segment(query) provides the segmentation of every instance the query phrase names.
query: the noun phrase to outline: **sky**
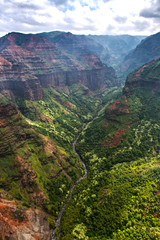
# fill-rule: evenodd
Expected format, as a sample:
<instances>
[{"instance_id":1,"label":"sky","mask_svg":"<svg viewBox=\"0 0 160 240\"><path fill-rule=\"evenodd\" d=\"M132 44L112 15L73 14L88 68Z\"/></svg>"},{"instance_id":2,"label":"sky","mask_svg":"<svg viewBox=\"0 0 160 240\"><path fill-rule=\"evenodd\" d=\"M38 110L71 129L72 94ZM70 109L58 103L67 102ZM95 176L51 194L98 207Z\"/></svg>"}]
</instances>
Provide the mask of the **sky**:
<instances>
[{"instance_id":1,"label":"sky","mask_svg":"<svg viewBox=\"0 0 160 240\"><path fill-rule=\"evenodd\" d=\"M71 32L75 34L118 35L119 34L142 35L150 35L160 31L160 0L0 0L0 36L2 36L9 32L18 32L29 33L46 32L59 30L60 31Z\"/></svg>"}]
</instances>

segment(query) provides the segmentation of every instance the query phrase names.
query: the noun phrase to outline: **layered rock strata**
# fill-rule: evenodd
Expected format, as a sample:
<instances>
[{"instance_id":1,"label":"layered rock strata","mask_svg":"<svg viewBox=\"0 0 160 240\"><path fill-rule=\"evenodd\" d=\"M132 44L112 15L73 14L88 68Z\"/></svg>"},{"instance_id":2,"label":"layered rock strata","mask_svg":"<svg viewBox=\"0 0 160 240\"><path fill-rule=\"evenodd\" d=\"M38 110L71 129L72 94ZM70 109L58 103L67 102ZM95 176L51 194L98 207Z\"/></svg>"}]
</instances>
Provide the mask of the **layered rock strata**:
<instances>
[{"instance_id":1,"label":"layered rock strata","mask_svg":"<svg viewBox=\"0 0 160 240\"><path fill-rule=\"evenodd\" d=\"M98 57L97 58L94 54L82 52L79 60L72 55L64 52L51 42L43 37L30 34L27 35L18 33L11 33L0 39L0 91L7 90L11 90L16 96L24 96L28 99L37 100L43 98L43 92L42 88L47 86L58 87L70 86L75 83L82 83L90 89L93 90L99 89L108 86L115 86L118 82L113 69L103 64Z\"/></svg>"}]
</instances>

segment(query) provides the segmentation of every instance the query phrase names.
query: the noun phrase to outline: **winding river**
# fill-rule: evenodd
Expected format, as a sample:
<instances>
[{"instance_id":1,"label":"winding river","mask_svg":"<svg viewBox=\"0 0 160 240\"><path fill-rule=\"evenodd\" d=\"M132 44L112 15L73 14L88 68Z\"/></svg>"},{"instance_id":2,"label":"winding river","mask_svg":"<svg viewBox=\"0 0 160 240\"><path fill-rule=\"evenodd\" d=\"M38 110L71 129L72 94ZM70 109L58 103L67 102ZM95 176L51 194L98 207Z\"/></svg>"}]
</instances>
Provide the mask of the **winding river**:
<instances>
[{"instance_id":1,"label":"winding river","mask_svg":"<svg viewBox=\"0 0 160 240\"><path fill-rule=\"evenodd\" d=\"M78 185L81 180L87 177L87 169L85 164L82 160L78 153L76 151L76 145L78 138L79 140L80 135L82 132L85 126L85 124L83 124L82 130L80 134L77 137L73 143L73 150L74 152L78 157L81 161L83 165L84 169L84 175L80 177L72 187L70 190L70 193L68 197L67 201L64 205L59 213L58 217L55 223L55 228L52 234L51 239L52 240L56 240L56 232L59 227L60 229L61 216L62 218L63 213L65 210L69 202L72 197L73 192L74 188ZM59 236L60 238L60 235Z\"/></svg>"}]
</instances>

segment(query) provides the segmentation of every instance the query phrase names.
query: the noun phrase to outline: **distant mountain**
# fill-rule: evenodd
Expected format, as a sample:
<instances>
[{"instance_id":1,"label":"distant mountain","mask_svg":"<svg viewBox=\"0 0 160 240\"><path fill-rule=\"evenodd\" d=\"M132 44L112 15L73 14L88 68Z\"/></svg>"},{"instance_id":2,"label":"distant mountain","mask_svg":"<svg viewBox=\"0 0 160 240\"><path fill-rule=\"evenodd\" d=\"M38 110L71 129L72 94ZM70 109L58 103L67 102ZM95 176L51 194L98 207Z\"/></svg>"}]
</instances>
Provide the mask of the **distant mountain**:
<instances>
[{"instance_id":1,"label":"distant mountain","mask_svg":"<svg viewBox=\"0 0 160 240\"><path fill-rule=\"evenodd\" d=\"M137 47L126 56L124 60L120 65L122 71L128 73L139 67L144 64L149 62L160 57L160 33L159 33L152 35L143 40Z\"/></svg>"},{"instance_id":2,"label":"distant mountain","mask_svg":"<svg viewBox=\"0 0 160 240\"><path fill-rule=\"evenodd\" d=\"M38 35L31 34L11 33L0 39L0 61L1 67L0 72L1 76L0 83L0 90L10 90L15 94L31 99L38 99L42 98L43 94L42 88L47 86L62 87L69 86L75 83L81 83L88 87L92 90L96 90L104 87L115 86L118 82L113 69L103 64L99 58L88 50L81 48L79 53L79 48L76 47L73 53L68 51L63 48L62 50L63 42L63 36L61 47L47 39ZM72 38L69 37L68 42L72 42Z\"/></svg>"},{"instance_id":3,"label":"distant mountain","mask_svg":"<svg viewBox=\"0 0 160 240\"><path fill-rule=\"evenodd\" d=\"M38 36L40 36L44 37L53 43L56 47L70 56L74 57L77 61L82 61L83 63L84 55L91 54L93 54L97 56L102 62L115 68L117 72L117 74L121 76L122 75L121 70L118 66L124 59L125 56L140 43L141 40L145 38L145 36L118 35L114 36L110 35L76 35L69 32L68 33L55 31L51 32L46 32L38 34Z\"/></svg>"},{"instance_id":4,"label":"distant mountain","mask_svg":"<svg viewBox=\"0 0 160 240\"><path fill-rule=\"evenodd\" d=\"M50 32L48 33L42 33L37 35L42 36L46 38L56 45L58 48L68 53L69 54L71 54L78 58L80 58L85 54L93 54L100 58L103 54L107 62L110 58L110 57L108 49L103 47L103 45L91 39L84 35L76 35L69 32L68 33L62 32Z\"/></svg>"},{"instance_id":5,"label":"distant mountain","mask_svg":"<svg viewBox=\"0 0 160 240\"><path fill-rule=\"evenodd\" d=\"M139 44L141 40L145 38L145 36L140 36L122 35L91 35L87 36L91 39L92 39L100 44L106 49L108 49L109 53L111 56L110 63L113 65L120 63L127 54ZM102 56L101 60L105 62L106 61L105 56Z\"/></svg>"}]
</instances>

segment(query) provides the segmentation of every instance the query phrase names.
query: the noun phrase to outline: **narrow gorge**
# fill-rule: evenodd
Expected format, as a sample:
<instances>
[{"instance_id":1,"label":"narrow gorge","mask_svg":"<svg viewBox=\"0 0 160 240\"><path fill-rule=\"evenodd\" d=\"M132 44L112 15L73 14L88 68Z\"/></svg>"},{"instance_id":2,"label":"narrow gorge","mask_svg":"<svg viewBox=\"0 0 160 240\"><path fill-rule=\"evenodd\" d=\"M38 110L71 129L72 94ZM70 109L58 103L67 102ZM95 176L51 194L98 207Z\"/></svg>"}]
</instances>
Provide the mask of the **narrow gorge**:
<instances>
[{"instance_id":1,"label":"narrow gorge","mask_svg":"<svg viewBox=\"0 0 160 240\"><path fill-rule=\"evenodd\" d=\"M81 180L87 177L87 168L84 162L81 158L79 154L77 153L76 148L76 144L80 136L81 132L77 137L73 143L73 151L78 157L81 161L83 165L84 169L84 173L83 176L80 177L72 187L70 190L70 192L68 198L66 202L59 213L55 223L55 228L52 234L51 239L52 240L56 240L60 239L60 228L61 218L63 214L66 209L69 202L71 200L74 189L79 183ZM58 238L56 236L57 230L59 231ZM85 124L83 124L82 130L82 132L85 126Z\"/></svg>"}]
</instances>

